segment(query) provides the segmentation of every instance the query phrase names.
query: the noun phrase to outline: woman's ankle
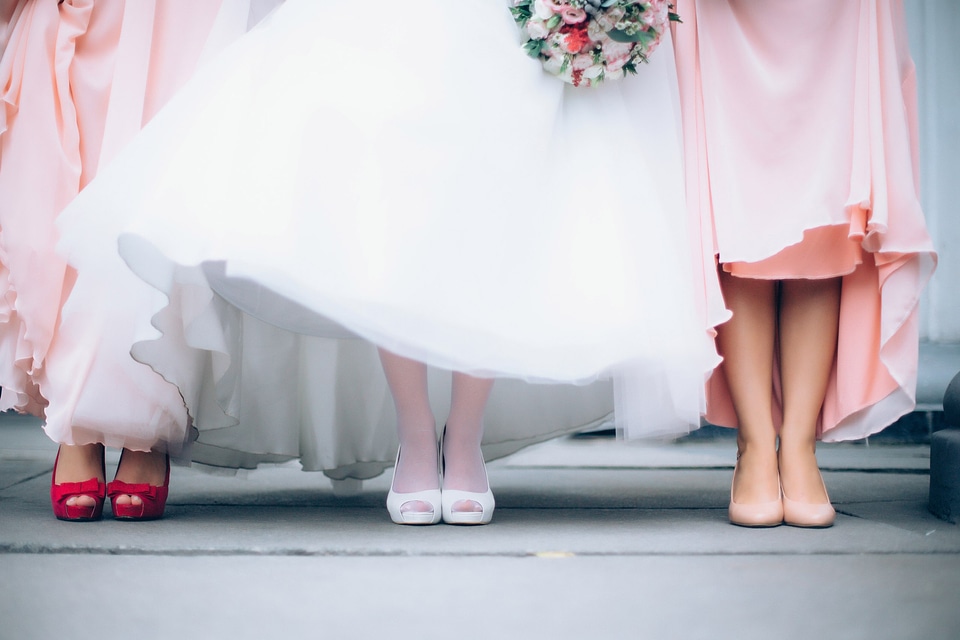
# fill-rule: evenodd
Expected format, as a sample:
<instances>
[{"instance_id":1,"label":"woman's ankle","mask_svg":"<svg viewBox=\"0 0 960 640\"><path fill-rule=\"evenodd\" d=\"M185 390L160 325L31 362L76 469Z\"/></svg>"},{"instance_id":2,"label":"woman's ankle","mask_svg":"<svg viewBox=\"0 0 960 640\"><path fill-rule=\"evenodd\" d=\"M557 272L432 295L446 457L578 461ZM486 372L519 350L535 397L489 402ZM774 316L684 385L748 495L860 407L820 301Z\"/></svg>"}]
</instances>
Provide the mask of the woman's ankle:
<instances>
[{"instance_id":1,"label":"woman's ankle","mask_svg":"<svg viewBox=\"0 0 960 640\"><path fill-rule=\"evenodd\" d=\"M482 451L478 442L470 441L458 445L450 444L444 440L444 488L475 492L485 492L489 486Z\"/></svg>"},{"instance_id":2,"label":"woman's ankle","mask_svg":"<svg viewBox=\"0 0 960 640\"><path fill-rule=\"evenodd\" d=\"M91 479L96 479L104 483L103 461L104 451L103 446L98 444L78 445L65 445L61 444L57 456L54 482L60 484L67 482L81 482Z\"/></svg>"},{"instance_id":3,"label":"woman's ankle","mask_svg":"<svg viewBox=\"0 0 960 640\"><path fill-rule=\"evenodd\" d=\"M165 453L160 451L139 451L128 449L123 449L120 460L114 479L131 484L148 484L154 486L162 486L166 477L167 463L167 457Z\"/></svg>"},{"instance_id":4,"label":"woman's ankle","mask_svg":"<svg viewBox=\"0 0 960 640\"><path fill-rule=\"evenodd\" d=\"M784 494L791 499L801 502L824 502L827 498L815 452L815 446L789 446L780 448L778 455L778 462Z\"/></svg>"}]
</instances>

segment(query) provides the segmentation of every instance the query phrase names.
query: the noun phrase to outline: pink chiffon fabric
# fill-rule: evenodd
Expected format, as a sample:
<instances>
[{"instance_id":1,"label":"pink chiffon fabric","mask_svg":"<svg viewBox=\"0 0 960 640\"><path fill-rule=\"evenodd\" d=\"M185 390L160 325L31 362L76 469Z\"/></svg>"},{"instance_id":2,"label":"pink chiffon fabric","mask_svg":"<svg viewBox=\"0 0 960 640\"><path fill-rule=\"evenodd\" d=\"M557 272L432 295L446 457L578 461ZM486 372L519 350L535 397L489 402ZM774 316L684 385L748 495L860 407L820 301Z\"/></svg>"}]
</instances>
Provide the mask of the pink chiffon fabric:
<instances>
[{"instance_id":1,"label":"pink chiffon fabric","mask_svg":"<svg viewBox=\"0 0 960 640\"><path fill-rule=\"evenodd\" d=\"M18 0L0 0L0 55L2 55L9 37L12 24L12 18L17 9L19 4Z\"/></svg>"},{"instance_id":2,"label":"pink chiffon fabric","mask_svg":"<svg viewBox=\"0 0 960 640\"><path fill-rule=\"evenodd\" d=\"M675 42L681 87L689 204L701 221L706 253L735 276L770 279L843 277L839 343L817 434L826 442L859 438L875 433L914 408L918 352L918 304L921 291L936 267L936 256L924 222L919 197L915 71L908 52L902 3L895 0L812 0L799 6L789 0L678 0L678 10L684 22L676 28ZM714 424L736 427L737 421L721 365L707 384L707 419Z\"/></svg>"},{"instance_id":3,"label":"pink chiffon fabric","mask_svg":"<svg viewBox=\"0 0 960 640\"><path fill-rule=\"evenodd\" d=\"M56 251L58 214L129 139L138 132L194 70L203 55L247 29L223 23L220 0L96 0L24 0L16 4L3 31L6 43L0 63L0 304L0 407L46 417L46 432L55 441L69 444L104 443L109 446L148 449L161 442L182 442L188 419L178 389L129 356L133 328L124 322L124 303L105 290L68 315L63 310L77 275Z\"/></svg>"}]
</instances>

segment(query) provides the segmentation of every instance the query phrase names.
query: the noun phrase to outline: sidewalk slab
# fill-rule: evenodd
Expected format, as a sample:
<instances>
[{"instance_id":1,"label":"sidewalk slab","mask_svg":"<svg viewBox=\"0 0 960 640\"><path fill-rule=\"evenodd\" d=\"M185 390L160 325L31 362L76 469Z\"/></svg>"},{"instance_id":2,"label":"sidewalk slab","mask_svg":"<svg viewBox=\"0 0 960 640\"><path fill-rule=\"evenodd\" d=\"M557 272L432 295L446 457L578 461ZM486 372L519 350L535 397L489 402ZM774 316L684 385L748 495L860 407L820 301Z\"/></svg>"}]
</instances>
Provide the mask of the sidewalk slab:
<instances>
[{"instance_id":1,"label":"sidewalk slab","mask_svg":"<svg viewBox=\"0 0 960 640\"><path fill-rule=\"evenodd\" d=\"M957 638L960 625L960 527L937 519L926 510L931 448L921 445L824 445L817 451L839 519L832 529L812 530L783 527L755 530L731 526L725 518L735 445L728 439L645 445L601 439L562 439L538 445L489 465L498 505L494 523L485 527L401 527L390 523L384 505L390 473L363 483L354 496L337 495L330 480L290 463L232 476L174 467L167 517L154 523L65 523L52 518L48 494L55 448L32 421L10 422L0 417L0 630L0 640L152 638L257 638L281 636L364 638L731 638ZM109 452L107 475L115 471L117 452ZM64 611L77 612L77 623L65 622Z\"/></svg>"},{"instance_id":2,"label":"sidewalk slab","mask_svg":"<svg viewBox=\"0 0 960 640\"><path fill-rule=\"evenodd\" d=\"M0 601L3 638L97 640L135 636L139 640L179 638L254 640L277 637L311 638L524 639L699 639L838 638L857 640L954 640L960 624L956 595L960 590L960 560L955 556L823 556L485 557L191 557L52 555L0 555L0 573L19 582ZM43 615L52 602L61 611L79 612L74 625L62 615Z\"/></svg>"}]
</instances>

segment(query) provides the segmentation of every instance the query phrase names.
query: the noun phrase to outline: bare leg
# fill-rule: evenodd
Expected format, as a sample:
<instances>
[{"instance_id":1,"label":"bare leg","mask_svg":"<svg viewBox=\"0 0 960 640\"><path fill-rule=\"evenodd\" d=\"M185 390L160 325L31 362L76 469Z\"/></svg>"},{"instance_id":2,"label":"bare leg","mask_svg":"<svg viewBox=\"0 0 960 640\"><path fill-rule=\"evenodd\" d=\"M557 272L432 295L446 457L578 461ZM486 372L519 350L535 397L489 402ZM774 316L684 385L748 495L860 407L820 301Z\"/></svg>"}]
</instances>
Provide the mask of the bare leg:
<instances>
[{"instance_id":1,"label":"bare leg","mask_svg":"<svg viewBox=\"0 0 960 640\"><path fill-rule=\"evenodd\" d=\"M780 316L780 354L783 395L784 421L780 436L780 473L785 495L798 502L821 503L827 501L815 456L817 420L821 410L836 351L839 318L841 279L835 278L826 280L792 280L783 282Z\"/></svg>"},{"instance_id":2,"label":"bare leg","mask_svg":"<svg viewBox=\"0 0 960 640\"><path fill-rule=\"evenodd\" d=\"M121 463L117 471L115 479L131 484L148 484L154 486L162 486L166 477L166 468L167 460L164 452L144 452L124 449L122 454ZM116 503L122 505L132 504L139 506L142 502L141 498L135 495L131 496L125 494L116 497Z\"/></svg>"},{"instance_id":3,"label":"bare leg","mask_svg":"<svg viewBox=\"0 0 960 640\"><path fill-rule=\"evenodd\" d=\"M104 452L103 446L96 444L88 445L60 445L59 454L54 481L57 485L67 482L81 482L95 478L105 483L102 464ZM72 506L92 507L97 503L92 496L85 495L69 497L65 504Z\"/></svg>"},{"instance_id":4,"label":"bare leg","mask_svg":"<svg viewBox=\"0 0 960 640\"><path fill-rule=\"evenodd\" d=\"M724 359L723 367L739 423L737 439L739 460L733 487L734 500L739 503L765 503L779 500L778 471L776 449L776 434L772 419L772 401L773 359L776 328L776 281L739 278L721 271L720 278L726 304L733 313L732 319L718 328L718 348Z\"/></svg>"},{"instance_id":5,"label":"bare leg","mask_svg":"<svg viewBox=\"0 0 960 640\"><path fill-rule=\"evenodd\" d=\"M444 488L482 493L488 489L483 459L480 447L483 434L483 415L494 380L474 377L460 373L453 373L453 379L451 409L446 426L444 441ZM483 511L476 501L463 500L453 504L454 511Z\"/></svg>"},{"instance_id":6,"label":"bare leg","mask_svg":"<svg viewBox=\"0 0 960 640\"><path fill-rule=\"evenodd\" d=\"M380 358L396 408L398 437L401 445L401 455L395 470L393 487L399 494L439 488L436 423L429 403L426 365L381 349ZM401 506L401 511L430 511L430 505L419 501L412 501Z\"/></svg>"}]
</instances>

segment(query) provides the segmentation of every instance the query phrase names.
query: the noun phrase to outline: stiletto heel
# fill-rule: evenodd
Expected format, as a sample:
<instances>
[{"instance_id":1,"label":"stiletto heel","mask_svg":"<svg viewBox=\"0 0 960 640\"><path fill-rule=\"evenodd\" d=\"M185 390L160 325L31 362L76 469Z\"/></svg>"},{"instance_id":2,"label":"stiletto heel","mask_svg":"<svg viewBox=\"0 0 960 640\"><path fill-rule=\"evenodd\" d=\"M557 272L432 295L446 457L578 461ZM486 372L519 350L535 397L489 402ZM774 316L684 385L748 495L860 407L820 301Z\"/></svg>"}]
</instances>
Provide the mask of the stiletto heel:
<instances>
[{"instance_id":1,"label":"stiletto heel","mask_svg":"<svg viewBox=\"0 0 960 640\"><path fill-rule=\"evenodd\" d=\"M441 493L440 488L413 492L400 493L395 491L393 487L393 481L396 477L396 467L395 465L394 476L388 493L386 505L392 521L397 524L406 525L431 525L439 523L441 518L441 511L439 507L441 503ZM402 511L402 506L407 503L415 501L430 504L432 511ZM398 447L397 460L398 466L402 449Z\"/></svg>"},{"instance_id":2,"label":"stiletto heel","mask_svg":"<svg viewBox=\"0 0 960 640\"><path fill-rule=\"evenodd\" d=\"M445 465L443 455L443 438L445 434L445 428L440 441L442 519L446 524L467 525L481 525L491 523L495 506L495 500L489 482L484 464L484 477L487 487L486 492L473 492L443 488L443 472ZM460 501L472 501L481 506L481 511L458 511L453 508Z\"/></svg>"},{"instance_id":3,"label":"stiletto heel","mask_svg":"<svg viewBox=\"0 0 960 640\"><path fill-rule=\"evenodd\" d=\"M757 528L780 526L784 520L784 505L782 499L782 488L778 487L780 497L774 501L758 503L738 503L734 501L733 490L736 476L739 465L739 455L735 466L733 479L731 483L730 498L728 509L728 518L731 523L739 526Z\"/></svg>"},{"instance_id":4,"label":"stiletto heel","mask_svg":"<svg viewBox=\"0 0 960 640\"><path fill-rule=\"evenodd\" d=\"M170 468L169 455L165 455L165 461L166 469L164 482L160 487L144 483L131 484L116 479L107 484L107 492L110 498L114 519L120 520L143 521L159 519L163 516L168 495ZM137 505L131 504L122 505L117 503L117 498L123 495L138 496L141 504ZM122 453L120 463L122 464Z\"/></svg>"},{"instance_id":5,"label":"stiletto heel","mask_svg":"<svg viewBox=\"0 0 960 640\"><path fill-rule=\"evenodd\" d=\"M82 522L99 520L102 516L102 511L106 496L106 484L95 477L81 482L66 482L57 484L56 479L60 450L58 449L52 474L50 495L53 511L56 518L60 520ZM90 496L95 502L94 506L76 505L68 505L66 500L75 496ZM101 459L101 467L104 468L103 455L103 447L100 445Z\"/></svg>"},{"instance_id":6,"label":"stiletto heel","mask_svg":"<svg viewBox=\"0 0 960 640\"><path fill-rule=\"evenodd\" d=\"M784 523L790 526L808 528L828 528L834 524L836 512L831 503L821 473L820 478L824 493L827 497L827 503L809 503L794 501L788 498L785 493L782 494Z\"/></svg>"}]
</instances>

